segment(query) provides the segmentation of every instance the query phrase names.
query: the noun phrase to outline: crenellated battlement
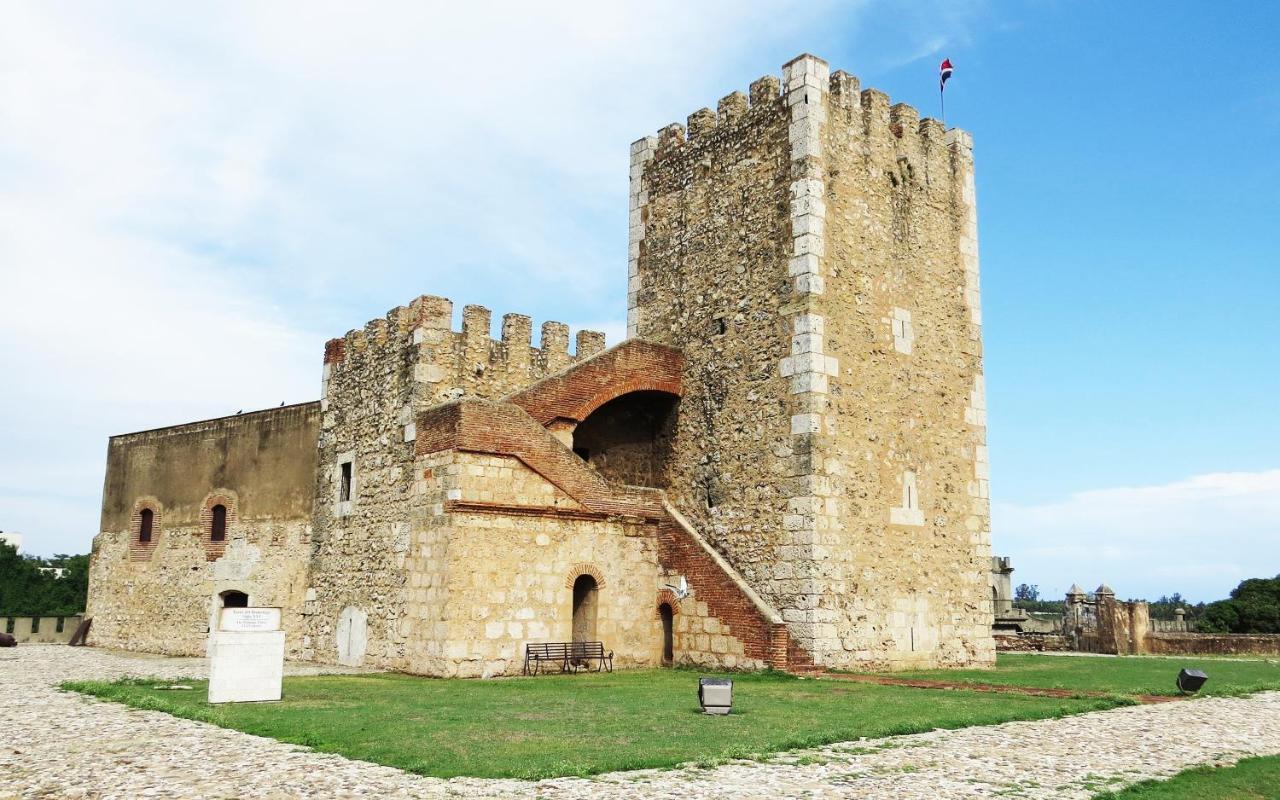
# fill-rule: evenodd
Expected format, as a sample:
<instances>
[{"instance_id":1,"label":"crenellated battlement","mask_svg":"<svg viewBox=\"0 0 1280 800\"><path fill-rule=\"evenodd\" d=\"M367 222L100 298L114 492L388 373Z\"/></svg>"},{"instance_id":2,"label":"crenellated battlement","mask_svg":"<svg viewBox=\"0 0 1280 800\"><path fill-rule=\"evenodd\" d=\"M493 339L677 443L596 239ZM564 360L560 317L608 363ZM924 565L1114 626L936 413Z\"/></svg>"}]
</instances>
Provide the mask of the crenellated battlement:
<instances>
[{"instance_id":1,"label":"crenellated battlement","mask_svg":"<svg viewBox=\"0 0 1280 800\"><path fill-rule=\"evenodd\" d=\"M486 307L470 304L462 307L460 327L453 324L454 303L446 298L424 295L375 319L325 344L326 390L333 375L353 363L398 358L407 349L413 348L414 379L431 386L426 395L433 400L465 396L496 396L514 391L605 350L605 335L597 331L579 330L574 338L574 351L570 353L570 327L562 322L546 321L540 327L540 347L532 346L533 320L527 315L512 313L502 316L499 339L491 338L492 312Z\"/></svg>"},{"instance_id":2,"label":"crenellated battlement","mask_svg":"<svg viewBox=\"0 0 1280 800\"><path fill-rule=\"evenodd\" d=\"M804 62L822 65L825 74L825 61L804 55L785 65L782 80L772 75L764 76L751 83L748 92L735 91L721 99L714 110L704 107L689 114L684 123L674 122L660 128L655 135L638 140L633 145L633 155L639 150L648 150L650 157L661 158L696 152L699 145L733 135L735 126L760 122L767 118L788 119L787 112L792 105L811 102L811 89L820 89L830 115L849 126L853 135L868 140L877 139L896 146L909 154L940 146L953 147L958 138L946 139L947 130L941 121L921 115L918 109L907 103L893 103L886 93L872 88L862 89L858 78L844 71L833 72L818 85L817 74L791 74L794 65Z\"/></svg>"}]
</instances>

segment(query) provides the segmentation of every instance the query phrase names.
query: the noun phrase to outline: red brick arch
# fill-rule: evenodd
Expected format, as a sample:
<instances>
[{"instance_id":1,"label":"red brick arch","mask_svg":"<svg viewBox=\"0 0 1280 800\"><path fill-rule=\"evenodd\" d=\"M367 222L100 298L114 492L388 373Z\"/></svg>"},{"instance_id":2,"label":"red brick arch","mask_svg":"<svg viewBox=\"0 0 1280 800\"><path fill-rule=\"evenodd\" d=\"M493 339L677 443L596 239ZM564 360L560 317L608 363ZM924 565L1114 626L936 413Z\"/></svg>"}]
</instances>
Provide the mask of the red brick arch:
<instances>
[{"instance_id":1,"label":"red brick arch","mask_svg":"<svg viewBox=\"0 0 1280 800\"><path fill-rule=\"evenodd\" d=\"M568 573L565 583L565 588L572 589L577 578L583 575L590 575L595 580L597 588L603 588L606 584L603 572L596 565L589 563L577 563L572 566Z\"/></svg>"},{"instance_id":2,"label":"red brick arch","mask_svg":"<svg viewBox=\"0 0 1280 800\"><path fill-rule=\"evenodd\" d=\"M201 541L205 548L207 561L215 561L223 555L231 534L232 527L238 520L238 497L235 491L219 487L205 497L200 514L200 531ZM213 507L222 504L226 509L227 536L221 541L212 541Z\"/></svg>"},{"instance_id":3,"label":"red brick arch","mask_svg":"<svg viewBox=\"0 0 1280 800\"><path fill-rule=\"evenodd\" d=\"M133 561L149 561L158 544L162 529L163 506L158 499L152 496L144 496L136 499L131 513L128 546L129 558ZM140 534L142 513L143 509L152 511L152 524L150 540L146 542L140 541Z\"/></svg>"},{"instance_id":4,"label":"red brick arch","mask_svg":"<svg viewBox=\"0 0 1280 800\"><path fill-rule=\"evenodd\" d=\"M560 418L579 422L606 402L628 393L639 391L655 391L678 397L682 395L681 385L683 362L680 350L639 340L632 339L580 363L563 372L545 379L506 398L545 426Z\"/></svg>"},{"instance_id":5,"label":"red brick arch","mask_svg":"<svg viewBox=\"0 0 1280 800\"><path fill-rule=\"evenodd\" d=\"M627 381L605 387L569 412L568 417L578 422L583 421L595 411L607 403L628 394L645 391L661 393L676 398L680 397L681 388L678 382L658 380L646 377L638 377Z\"/></svg>"},{"instance_id":6,"label":"red brick arch","mask_svg":"<svg viewBox=\"0 0 1280 800\"><path fill-rule=\"evenodd\" d=\"M658 592L655 613L660 619L661 615L661 607L664 603L670 606L672 610L673 616L680 613L680 601L676 594L670 589L663 589Z\"/></svg>"}]
</instances>

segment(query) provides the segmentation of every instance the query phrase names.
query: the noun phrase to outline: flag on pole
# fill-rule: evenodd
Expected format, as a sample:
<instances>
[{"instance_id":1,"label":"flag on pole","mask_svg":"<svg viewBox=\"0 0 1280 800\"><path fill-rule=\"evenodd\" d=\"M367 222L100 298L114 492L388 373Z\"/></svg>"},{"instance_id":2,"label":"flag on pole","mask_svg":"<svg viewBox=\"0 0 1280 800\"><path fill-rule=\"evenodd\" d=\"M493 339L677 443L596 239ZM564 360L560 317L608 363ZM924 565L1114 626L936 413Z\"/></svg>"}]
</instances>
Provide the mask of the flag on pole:
<instances>
[{"instance_id":1,"label":"flag on pole","mask_svg":"<svg viewBox=\"0 0 1280 800\"><path fill-rule=\"evenodd\" d=\"M945 59L941 62L940 69L940 92L944 87L946 82L952 75L953 68L949 59Z\"/></svg>"}]
</instances>

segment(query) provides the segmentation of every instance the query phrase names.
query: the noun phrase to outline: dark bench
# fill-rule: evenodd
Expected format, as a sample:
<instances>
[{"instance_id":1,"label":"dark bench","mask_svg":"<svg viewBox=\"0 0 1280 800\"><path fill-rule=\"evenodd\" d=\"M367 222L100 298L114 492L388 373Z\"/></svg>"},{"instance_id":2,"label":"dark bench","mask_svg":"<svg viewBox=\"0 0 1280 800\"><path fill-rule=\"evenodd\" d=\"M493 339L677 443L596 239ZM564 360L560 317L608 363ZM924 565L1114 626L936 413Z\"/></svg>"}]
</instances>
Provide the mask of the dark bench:
<instances>
[{"instance_id":1,"label":"dark bench","mask_svg":"<svg viewBox=\"0 0 1280 800\"><path fill-rule=\"evenodd\" d=\"M556 642L527 644L523 671L525 675L539 674L544 663L558 664L561 672L572 672L591 669L593 663L596 671L612 671L613 651L606 651L601 641L593 642Z\"/></svg>"}]
</instances>

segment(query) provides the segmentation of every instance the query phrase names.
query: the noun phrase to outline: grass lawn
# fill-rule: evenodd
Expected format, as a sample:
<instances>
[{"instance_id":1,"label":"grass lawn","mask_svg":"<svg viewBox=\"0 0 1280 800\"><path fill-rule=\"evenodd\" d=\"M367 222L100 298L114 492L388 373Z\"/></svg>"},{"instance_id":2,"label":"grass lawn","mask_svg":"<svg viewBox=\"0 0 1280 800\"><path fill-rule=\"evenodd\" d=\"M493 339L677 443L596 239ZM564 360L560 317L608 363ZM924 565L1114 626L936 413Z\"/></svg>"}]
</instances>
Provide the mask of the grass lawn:
<instances>
[{"instance_id":1,"label":"grass lawn","mask_svg":"<svg viewBox=\"0 0 1280 800\"><path fill-rule=\"evenodd\" d=\"M736 674L734 714L723 718L699 714L696 698L698 672L681 670L635 670L626 672L491 680L441 680L394 674L380 674L286 678L281 703L209 706L204 682L191 682L193 690L156 690L169 681L74 682L63 687L104 698L428 775L537 778L673 765L690 761L706 764L832 742L1025 719L1048 718L1126 704L1126 698L1044 698L801 679L776 673Z\"/></svg>"},{"instance_id":2,"label":"grass lawn","mask_svg":"<svg viewBox=\"0 0 1280 800\"><path fill-rule=\"evenodd\" d=\"M995 670L931 670L895 673L895 677L914 678L965 683L978 683L1128 694L1177 695L1175 680L1180 668L1202 669L1209 677L1199 694L1238 695L1269 689L1280 689L1280 660L1233 661L1211 658L1122 657L1108 658L1054 656L1033 654L1000 654Z\"/></svg>"},{"instance_id":3,"label":"grass lawn","mask_svg":"<svg viewBox=\"0 0 1280 800\"><path fill-rule=\"evenodd\" d=\"M1280 757L1273 756L1242 760L1234 766L1221 768L1203 767L1185 771L1166 781L1147 781L1118 792L1098 794L1096 800L1225 800L1273 800L1280 797Z\"/></svg>"}]
</instances>

